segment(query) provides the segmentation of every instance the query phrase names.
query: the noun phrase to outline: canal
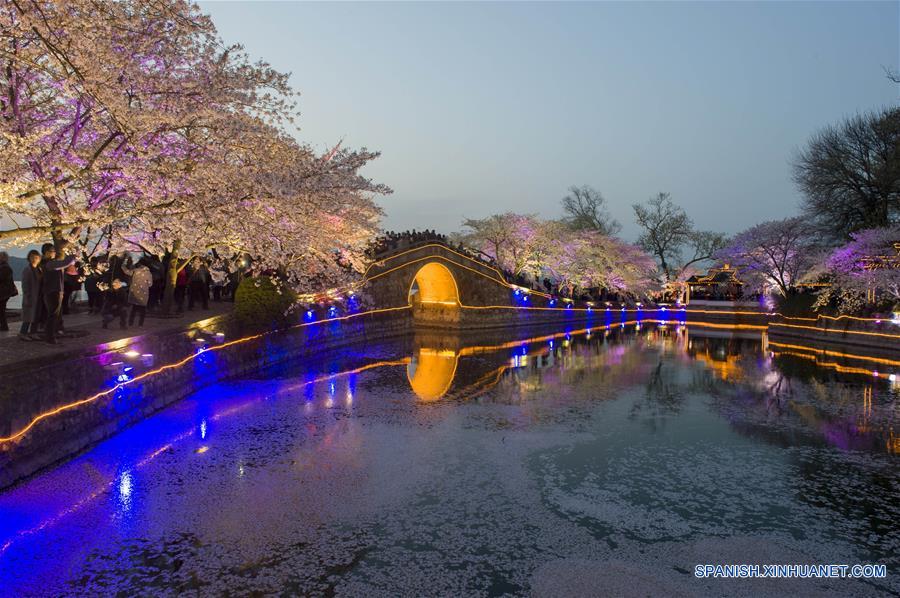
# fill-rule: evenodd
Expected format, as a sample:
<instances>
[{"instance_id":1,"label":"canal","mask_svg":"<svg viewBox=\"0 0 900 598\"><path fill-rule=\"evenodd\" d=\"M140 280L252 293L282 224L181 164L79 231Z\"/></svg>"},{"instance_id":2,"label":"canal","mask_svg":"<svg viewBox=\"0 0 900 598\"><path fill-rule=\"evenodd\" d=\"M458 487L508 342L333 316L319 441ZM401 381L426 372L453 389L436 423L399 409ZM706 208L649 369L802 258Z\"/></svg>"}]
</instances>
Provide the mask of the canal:
<instances>
[{"instance_id":1,"label":"canal","mask_svg":"<svg viewBox=\"0 0 900 598\"><path fill-rule=\"evenodd\" d=\"M164 595L195 591L202 595L266 593L361 595L663 595L718 594L876 595L900 592L900 401L899 363L815 354L800 346L777 345L758 333L696 326L629 326L469 336L422 335L291 362L253 376L211 386L64 463L0 494L0 595ZM715 580L694 578L696 564L887 564L888 578L877 580ZM214 371L216 355L210 353L200 366Z\"/></svg>"}]
</instances>

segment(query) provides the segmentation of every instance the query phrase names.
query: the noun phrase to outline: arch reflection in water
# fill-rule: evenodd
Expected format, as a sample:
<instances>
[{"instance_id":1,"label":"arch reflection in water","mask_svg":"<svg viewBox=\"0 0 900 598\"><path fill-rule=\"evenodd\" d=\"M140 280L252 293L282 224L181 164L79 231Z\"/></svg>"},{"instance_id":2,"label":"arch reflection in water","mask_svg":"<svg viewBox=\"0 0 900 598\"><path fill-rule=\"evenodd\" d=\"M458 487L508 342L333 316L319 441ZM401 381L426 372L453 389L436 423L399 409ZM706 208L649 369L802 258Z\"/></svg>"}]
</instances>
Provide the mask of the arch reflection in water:
<instances>
[{"instance_id":1,"label":"arch reflection in water","mask_svg":"<svg viewBox=\"0 0 900 598\"><path fill-rule=\"evenodd\" d=\"M421 347L414 353L407 367L407 376L411 387L416 396L423 401L433 401L441 398L446 394L453 382L458 365L459 355L456 351L450 349L440 350Z\"/></svg>"}]
</instances>

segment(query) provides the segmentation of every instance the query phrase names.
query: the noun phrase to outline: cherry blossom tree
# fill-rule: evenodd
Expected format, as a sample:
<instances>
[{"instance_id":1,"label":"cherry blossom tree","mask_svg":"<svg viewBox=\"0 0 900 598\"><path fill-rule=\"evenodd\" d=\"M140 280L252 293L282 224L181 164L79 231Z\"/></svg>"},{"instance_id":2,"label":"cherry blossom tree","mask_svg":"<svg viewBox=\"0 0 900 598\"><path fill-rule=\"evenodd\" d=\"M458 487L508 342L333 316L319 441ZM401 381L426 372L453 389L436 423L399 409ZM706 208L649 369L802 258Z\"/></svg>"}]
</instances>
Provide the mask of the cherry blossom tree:
<instances>
[{"instance_id":1,"label":"cherry blossom tree","mask_svg":"<svg viewBox=\"0 0 900 598\"><path fill-rule=\"evenodd\" d=\"M739 233L728 242L727 246L717 253L717 258L737 267L746 283L760 288L770 286L775 286L782 295L786 295L816 261L819 251L811 228L802 217L764 222Z\"/></svg>"},{"instance_id":2,"label":"cherry blossom tree","mask_svg":"<svg viewBox=\"0 0 900 598\"><path fill-rule=\"evenodd\" d=\"M863 294L872 291L884 293L895 302L900 302L900 244L900 226L888 227L862 230L851 234L851 241L833 251L825 262L826 271L831 275L835 287Z\"/></svg>"},{"instance_id":3,"label":"cherry blossom tree","mask_svg":"<svg viewBox=\"0 0 900 598\"><path fill-rule=\"evenodd\" d=\"M494 259L499 266L517 276L526 271L533 271L539 268L535 255L544 239L541 233L542 222L533 214L504 213L490 216L482 219L467 219L462 223L467 230L462 236L463 242Z\"/></svg>"},{"instance_id":4,"label":"cherry blossom tree","mask_svg":"<svg viewBox=\"0 0 900 598\"><path fill-rule=\"evenodd\" d=\"M169 276L172 288L177 271L194 255L248 253L259 270L280 270L294 286L335 283L361 267L364 244L375 232L380 212L370 195L391 192L360 175L358 171L378 153L335 148L321 155L297 141L289 129L296 118L294 96L285 75L250 59L239 46L223 47L211 21L189 1L169 0L151 3L127 0L121 2L17 0L0 5L0 58L5 64L0 79L0 192L3 214L13 225L0 233L0 239L21 244L37 242L48 235L102 245L103 250L136 249L173 256Z\"/></svg>"},{"instance_id":5,"label":"cherry blossom tree","mask_svg":"<svg viewBox=\"0 0 900 598\"><path fill-rule=\"evenodd\" d=\"M5 63L0 79L3 92L0 107L0 150L0 181L5 216L14 226L0 232L0 239L25 244L51 235L57 240L100 229L131 215L165 211L178 188L179 162L191 149L183 143L191 131L203 126L204 116L220 110L240 109L270 120L288 114L293 102L285 77L264 65L251 65L238 47L221 48L210 20L189 3L173 0L149 4L133 1L106 3L78 0L62 3L37 0L6 1L0 8L0 59ZM219 84L225 74L231 82L241 77L245 84L231 89ZM225 90L227 102L212 97Z\"/></svg>"},{"instance_id":6,"label":"cherry blossom tree","mask_svg":"<svg viewBox=\"0 0 900 598\"><path fill-rule=\"evenodd\" d=\"M556 220L542 220L535 216L507 213L476 220L467 220L463 223L470 231L461 240L471 246L494 258L498 264L513 275L528 274L534 281L549 278L568 294L598 288L641 296L655 285L656 266L652 257L638 247L591 229L573 229L567 222Z\"/></svg>"}]
</instances>

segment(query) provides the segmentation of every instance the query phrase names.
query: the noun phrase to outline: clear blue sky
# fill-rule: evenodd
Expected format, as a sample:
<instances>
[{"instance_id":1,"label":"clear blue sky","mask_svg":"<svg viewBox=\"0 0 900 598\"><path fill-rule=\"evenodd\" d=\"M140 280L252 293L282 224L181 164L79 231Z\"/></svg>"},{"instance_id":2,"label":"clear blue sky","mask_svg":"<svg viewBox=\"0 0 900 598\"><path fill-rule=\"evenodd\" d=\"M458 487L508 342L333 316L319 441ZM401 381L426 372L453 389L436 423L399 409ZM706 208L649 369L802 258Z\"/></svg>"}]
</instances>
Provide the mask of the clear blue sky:
<instances>
[{"instance_id":1,"label":"clear blue sky","mask_svg":"<svg viewBox=\"0 0 900 598\"><path fill-rule=\"evenodd\" d=\"M506 211L535 212L547 217L559 217L559 200L571 184L590 184L604 192L628 239L637 237L630 206L660 191L669 191L701 227L733 233L760 221L794 214L800 197L790 178L789 159L817 128L855 113L897 103L900 90L885 78L882 66L898 67L900 16L897 2L507 3L355 3L222 2L200 4L212 16L226 42L242 42L250 53L291 74L293 84L301 93L301 139L321 149L343 138L346 145L382 150L383 156L364 171L396 192L378 200L387 212L386 228L434 228L447 232L457 229L462 218Z\"/></svg>"}]
</instances>

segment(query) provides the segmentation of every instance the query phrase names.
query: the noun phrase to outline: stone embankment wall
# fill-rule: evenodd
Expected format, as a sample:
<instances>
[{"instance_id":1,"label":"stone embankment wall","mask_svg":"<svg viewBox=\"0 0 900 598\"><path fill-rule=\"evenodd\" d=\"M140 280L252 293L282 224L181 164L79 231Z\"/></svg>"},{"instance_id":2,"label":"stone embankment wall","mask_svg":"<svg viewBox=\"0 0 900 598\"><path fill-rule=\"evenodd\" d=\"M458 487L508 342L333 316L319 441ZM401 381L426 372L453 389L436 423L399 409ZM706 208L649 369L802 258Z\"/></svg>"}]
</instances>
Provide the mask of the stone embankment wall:
<instances>
[{"instance_id":1,"label":"stone embankment wall","mask_svg":"<svg viewBox=\"0 0 900 598\"><path fill-rule=\"evenodd\" d=\"M0 440L0 488L6 487L42 469L78 453L134 423L204 387L229 378L240 377L287 360L301 358L353 344L370 343L410 334L421 322L422 314L412 315L410 307L387 311L374 311L347 318L332 319L262 334L242 336L232 318L220 317L177 330L131 338L128 343L96 346L64 353L47 360L14 363L0 367L0 439L11 437L30 426L26 433L12 440ZM478 310L440 310L425 317L435 330L506 328L592 322L598 313L573 310L528 310L500 309Z\"/></svg>"},{"instance_id":2,"label":"stone embankment wall","mask_svg":"<svg viewBox=\"0 0 900 598\"><path fill-rule=\"evenodd\" d=\"M768 332L770 340L788 343L793 342L816 346L826 349L861 352L872 355L883 355L888 354L894 357L900 356L900 326L889 319L881 320L867 320L848 318L793 318L776 315L769 324Z\"/></svg>"},{"instance_id":3,"label":"stone embankment wall","mask_svg":"<svg viewBox=\"0 0 900 598\"><path fill-rule=\"evenodd\" d=\"M767 326L772 316L757 302L691 300L685 307L688 324L692 321L699 322L706 322L718 324L729 324L749 326Z\"/></svg>"}]
</instances>

